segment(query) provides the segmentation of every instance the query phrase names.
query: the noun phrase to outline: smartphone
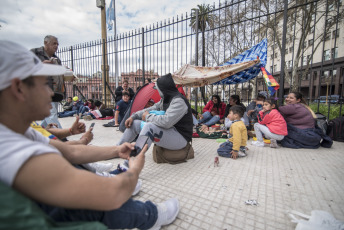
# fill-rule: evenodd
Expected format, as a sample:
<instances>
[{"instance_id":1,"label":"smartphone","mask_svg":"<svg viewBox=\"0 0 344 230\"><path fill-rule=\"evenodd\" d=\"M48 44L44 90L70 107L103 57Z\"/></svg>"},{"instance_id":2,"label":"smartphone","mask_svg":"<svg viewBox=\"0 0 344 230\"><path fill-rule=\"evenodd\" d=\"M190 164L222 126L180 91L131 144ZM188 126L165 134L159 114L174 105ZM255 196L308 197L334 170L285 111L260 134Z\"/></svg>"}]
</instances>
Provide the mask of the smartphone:
<instances>
[{"instance_id":1,"label":"smartphone","mask_svg":"<svg viewBox=\"0 0 344 230\"><path fill-rule=\"evenodd\" d=\"M95 124L96 123L91 123L90 128L93 128Z\"/></svg>"},{"instance_id":2,"label":"smartphone","mask_svg":"<svg viewBox=\"0 0 344 230\"><path fill-rule=\"evenodd\" d=\"M132 150L130 156L133 157L137 156L140 153L147 142L148 140L148 136L139 136L134 147L134 150Z\"/></svg>"}]
</instances>

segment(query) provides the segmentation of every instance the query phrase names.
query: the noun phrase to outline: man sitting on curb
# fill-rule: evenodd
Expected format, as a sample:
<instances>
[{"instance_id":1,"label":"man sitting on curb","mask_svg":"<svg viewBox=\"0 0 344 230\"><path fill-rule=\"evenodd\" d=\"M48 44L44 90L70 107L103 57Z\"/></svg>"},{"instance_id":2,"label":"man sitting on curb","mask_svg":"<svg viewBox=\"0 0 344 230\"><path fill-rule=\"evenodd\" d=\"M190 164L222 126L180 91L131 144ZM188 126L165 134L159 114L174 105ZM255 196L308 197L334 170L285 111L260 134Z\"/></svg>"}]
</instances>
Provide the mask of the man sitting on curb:
<instances>
[{"instance_id":1,"label":"man sitting on curb","mask_svg":"<svg viewBox=\"0 0 344 230\"><path fill-rule=\"evenodd\" d=\"M116 147L103 147L76 145L67 145L60 141L48 139L30 127L30 123L35 120L40 120L49 115L53 93L48 84L47 76L64 74L64 67L42 63L35 55L20 45L9 41L0 41L0 149L0 181L34 200L49 215L56 221L66 222L73 221L99 221L105 224L110 229L136 228L145 229L160 229L161 225L171 224L179 213L179 203L177 199L170 199L157 205L149 201L145 202L135 201L130 198L138 180L139 175L144 165L144 160L147 147L145 147L139 155L130 158L130 153L134 146L126 143ZM129 160L130 169L114 177L100 177L93 173L73 167L70 163L79 164L114 158L119 157Z\"/></svg>"}]
</instances>

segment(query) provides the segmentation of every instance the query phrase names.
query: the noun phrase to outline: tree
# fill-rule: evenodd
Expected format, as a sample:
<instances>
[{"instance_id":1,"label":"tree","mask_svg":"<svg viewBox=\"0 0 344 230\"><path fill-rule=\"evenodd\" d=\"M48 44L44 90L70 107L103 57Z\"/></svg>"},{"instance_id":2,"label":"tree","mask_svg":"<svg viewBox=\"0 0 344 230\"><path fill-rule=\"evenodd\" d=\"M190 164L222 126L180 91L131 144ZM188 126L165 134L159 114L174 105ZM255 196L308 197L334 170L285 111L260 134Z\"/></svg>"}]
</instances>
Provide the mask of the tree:
<instances>
[{"instance_id":1,"label":"tree","mask_svg":"<svg viewBox=\"0 0 344 230\"><path fill-rule=\"evenodd\" d=\"M327 37L343 19L344 13L343 7L340 7L340 1L332 0L323 0L312 2L305 0L299 0L289 4L286 40L292 62L286 63L284 71L285 75L285 80L290 83L290 91L298 91L300 86L301 81L309 73L310 65L316 52L328 38ZM261 4L255 6L254 11L258 11L262 15L268 15L266 20L261 20L259 23L266 32L268 39L272 45L270 46L275 53L277 48L280 54L287 54L288 50L282 52L282 33L283 13L273 14L277 11L283 11L283 1L260 0Z\"/></svg>"},{"instance_id":2,"label":"tree","mask_svg":"<svg viewBox=\"0 0 344 230\"><path fill-rule=\"evenodd\" d=\"M202 35L202 66L205 66L205 32L207 27L213 27L214 19L215 21L215 16L212 12L213 8L211 5L207 4L203 4L201 5L197 5L198 8L193 8L192 10L192 14L189 27L190 26L191 27L193 31L197 31L197 29L201 31ZM207 101L205 97L205 87L200 87L201 93L204 102L204 106L207 102ZM196 16L198 10L198 20L197 22Z\"/></svg>"}]
</instances>

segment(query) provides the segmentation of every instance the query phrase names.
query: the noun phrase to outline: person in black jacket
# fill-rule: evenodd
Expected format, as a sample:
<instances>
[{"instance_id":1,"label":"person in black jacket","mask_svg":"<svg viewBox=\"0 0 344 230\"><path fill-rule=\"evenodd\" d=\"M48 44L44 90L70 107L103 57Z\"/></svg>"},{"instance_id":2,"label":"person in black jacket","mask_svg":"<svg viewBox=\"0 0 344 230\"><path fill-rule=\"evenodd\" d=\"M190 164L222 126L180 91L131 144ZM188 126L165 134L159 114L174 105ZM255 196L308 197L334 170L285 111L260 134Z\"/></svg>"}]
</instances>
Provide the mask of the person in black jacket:
<instances>
[{"instance_id":1,"label":"person in black jacket","mask_svg":"<svg viewBox=\"0 0 344 230\"><path fill-rule=\"evenodd\" d=\"M115 99L115 103L116 103L122 99L123 92L128 92L130 97L130 99L131 101L133 97L135 93L134 93L133 89L128 86L128 84L129 84L127 80L124 80L122 86L118 86L115 91L116 98Z\"/></svg>"}]
</instances>

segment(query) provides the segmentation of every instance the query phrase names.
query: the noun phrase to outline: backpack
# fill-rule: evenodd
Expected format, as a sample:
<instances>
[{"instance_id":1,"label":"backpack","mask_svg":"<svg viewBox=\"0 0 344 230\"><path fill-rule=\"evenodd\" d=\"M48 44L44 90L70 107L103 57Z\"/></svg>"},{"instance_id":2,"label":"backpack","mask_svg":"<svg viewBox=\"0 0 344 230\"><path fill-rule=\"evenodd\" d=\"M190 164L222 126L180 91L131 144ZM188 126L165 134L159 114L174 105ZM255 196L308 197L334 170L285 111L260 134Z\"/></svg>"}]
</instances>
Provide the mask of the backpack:
<instances>
[{"instance_id":1,"label":"backpack","mask_svg":"<svg viewBox=\"0 0 344 230\"><path fill-rule=\"evenodd\" d=\"M327 133L328 125L328 121L325 115L324 115L320 113L315 113L317 117L316 120L316 124L323 132L325 134Z\"/></svg>"},{"instance_id":2,"label":"backpack","mask_svg":"<svg viewBox=\"0 0 344 230\"><path fill-rule=\"evenodd\" d=\"M331 137L332 140L337 141L344 142L344 116L340 116L342 117L338 117L330 121L329 122L328 124L327 135Z\"/></svg>"}]
</instances>

